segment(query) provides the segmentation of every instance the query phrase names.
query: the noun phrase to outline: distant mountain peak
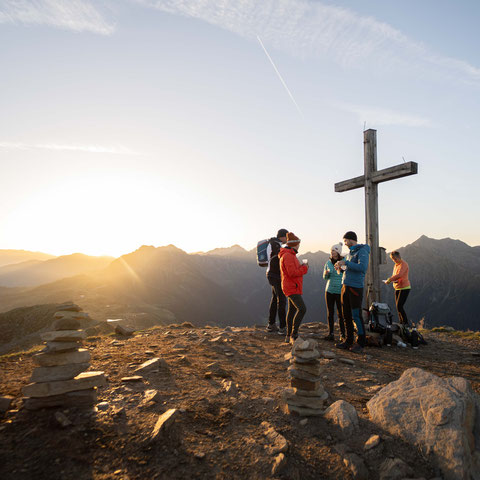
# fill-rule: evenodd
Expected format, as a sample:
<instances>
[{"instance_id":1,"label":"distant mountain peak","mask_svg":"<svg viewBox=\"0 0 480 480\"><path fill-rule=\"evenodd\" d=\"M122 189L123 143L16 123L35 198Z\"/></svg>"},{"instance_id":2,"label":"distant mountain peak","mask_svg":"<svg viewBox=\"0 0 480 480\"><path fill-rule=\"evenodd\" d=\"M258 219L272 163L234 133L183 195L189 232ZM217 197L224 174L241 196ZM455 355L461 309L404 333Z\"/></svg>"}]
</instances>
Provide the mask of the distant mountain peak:
<instances>
[{"instance_id":1,"label":"distant mountain peak","mask_svg":"<svg viewBox=\"0 0 480 480\"><path fill-rule=\"evenodd\" d=\"M234 245L230 247L216 248L205 253L207 255L215 255L219 256L236 255L243 255L248 254L247 250L244 249L244 248L237 244Z\"/></svg>"}]
</instances>

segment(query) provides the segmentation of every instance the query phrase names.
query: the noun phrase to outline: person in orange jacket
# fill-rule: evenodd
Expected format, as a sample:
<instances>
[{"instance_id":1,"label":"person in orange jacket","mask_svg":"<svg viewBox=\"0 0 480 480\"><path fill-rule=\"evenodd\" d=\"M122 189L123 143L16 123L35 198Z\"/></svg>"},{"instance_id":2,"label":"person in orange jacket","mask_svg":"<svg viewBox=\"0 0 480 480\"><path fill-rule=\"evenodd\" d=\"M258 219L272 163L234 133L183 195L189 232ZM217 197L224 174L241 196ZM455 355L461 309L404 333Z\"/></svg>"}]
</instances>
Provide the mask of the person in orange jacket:
<instances>
[{"instance_id":1,"label":"person in orange jacket","mask_svg":"<svg viewBox=\"0 0 480 480\"><path fill-rule=\"evenodd\" d=\"M406 326L409 326L409 321L406 313L404 309L404 305L407 299L411 289L411 287L408 276L409 270L408 263L404 260L402 260L400 253L396 251L391 252L390 257L395 262L393 273L394 274L385 281L386 284L394 283L393 284L395 291L395 299L398 315L400 322Z\"/></svg>"},{"instance_id":2,"label":"person in orange jacket","mask_svg":"<svg viewBox=\"0 0 480 480\"><path fill-rule=\"evenodd\" d=\"M297 257L298 250L301 240L290 231L287 235L286 247L282 248L279 253L282 289L288 300L288 309L286 321L287 325L287 333L285 339L285 343L293 343L298 336L298 332L299 328L307 309L302 297L303 289L303 277L308 271L308 262L300 263Z\"/></svg>"}]
</instances>

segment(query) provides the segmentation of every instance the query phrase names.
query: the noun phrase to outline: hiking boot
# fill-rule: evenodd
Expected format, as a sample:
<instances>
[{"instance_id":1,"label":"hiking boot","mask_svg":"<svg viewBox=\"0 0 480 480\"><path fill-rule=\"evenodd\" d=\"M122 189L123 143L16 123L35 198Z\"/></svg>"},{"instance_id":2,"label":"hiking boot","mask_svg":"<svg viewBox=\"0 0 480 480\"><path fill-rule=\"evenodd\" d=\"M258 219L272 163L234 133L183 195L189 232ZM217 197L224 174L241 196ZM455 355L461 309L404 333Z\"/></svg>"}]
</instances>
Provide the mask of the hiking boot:
<instances>
[{"instance_id":1,"label":"hiking boot","mask_svg":"<svg viewBox=\"0 0 480 480\"><path fill-rule=\"evenodd\" d=\"M340 349L349 350L351 348L351 344L349 344L346 342L343 342L335 344L335 347Z\"/></svg>"},{"instance_id":2,"label":"hiking boot","mask_svg":"<svg viewBox=\"0 0 480 480\"><path fill-rule=\"evenodd\" d=\"M363 353L363 347L357 343L356 343L349 349L352 353L356 353L360 354Z\"/></svg>"},{"instance_id":3,"label":"hiking boot","mask_svg":"<svg viewBox=\"0 0 480 480\"><path fill-rule=\"evenodd\" d=\"M285 336L285 338L284 343L289 344L290 342L290 336L286 335L288 336Z\"/></svg>"},{"instance_id":4,"label":"hiking boot","mask_svg":"<svg viewBox=\"0 0 480 480\"><path fill-rule=\"evenodd\" d=\"M329 341L334 341L335 339L334 340L334 335L335 334L331 333L324 337L324 340Z\"/></svg>"},{"instance_id":5,"label":"hiking boot","mask_svg":"<svg viewBox=\"0 0 480 480\"><path fill-rule=\"evenodd\" d=\"M277 324L268 324L267 329L266 327L267 332L272 333L276 332L278 329L276 325Z\"/></svg>"},{"instance_id":6,"label":"hiking boot","mask_svg":"<svg viewBox=\"0 0 480 480\"><path fill-rule=\"evenodd\" d=\"M294 333L293 332L290 338L290 344L292 344L292 346L298 337L298 334Z\"/></svg>"},{"instance_id":7,"label":"hiking boot","mask_svg":"<svg viewBox=\"0 0 480 480\"><path fill-rule=\"evenodd\" d=\"M286 327L282 327L284 328L279 328L277 333L279 334L277 335L286 335Z\"/></svg>"}]
</instances>

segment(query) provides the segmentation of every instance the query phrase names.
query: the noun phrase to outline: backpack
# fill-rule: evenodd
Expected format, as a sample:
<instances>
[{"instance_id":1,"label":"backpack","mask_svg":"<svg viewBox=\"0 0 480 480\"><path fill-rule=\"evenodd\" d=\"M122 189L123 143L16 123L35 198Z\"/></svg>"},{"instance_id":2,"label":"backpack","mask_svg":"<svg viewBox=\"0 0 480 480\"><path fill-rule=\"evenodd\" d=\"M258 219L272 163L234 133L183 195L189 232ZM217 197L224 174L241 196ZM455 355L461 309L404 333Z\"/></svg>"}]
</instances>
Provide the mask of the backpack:
<instances>
[{"instance_id":1,"label":"backpack","mask_svg":"<svg viewBox=\"0 0 480 480\"><path fill-rule=\"evenodd\" d=\"M265 239L266 240L262 240L258 241L257 246L257 262L258 266L263 267L268 267L269 261L267 253L267 249L269 244L269 240Z\"/></svg>"},{"instance_id":2,"label":"backpack","mask_svg":"<svg viewBox=\"0 0 480 480\"><path fill-rule=\"evenodd\" d=\"M389 307L388 304L382 303L373 302L369 309L369 331L384 334L392 329L393 316Z\"/></svg>"}]
</instances>

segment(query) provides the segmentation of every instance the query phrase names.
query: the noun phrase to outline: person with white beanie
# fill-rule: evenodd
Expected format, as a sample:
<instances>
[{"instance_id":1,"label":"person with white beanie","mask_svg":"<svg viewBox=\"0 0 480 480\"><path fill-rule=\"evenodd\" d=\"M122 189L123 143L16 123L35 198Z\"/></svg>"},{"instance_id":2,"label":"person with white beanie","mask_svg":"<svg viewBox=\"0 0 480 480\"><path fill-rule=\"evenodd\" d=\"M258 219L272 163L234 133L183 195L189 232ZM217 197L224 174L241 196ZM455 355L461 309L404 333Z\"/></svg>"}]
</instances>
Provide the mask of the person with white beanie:
<instances>
[{"instance_id":1,"label":"person with white beanie","mask_svg":"<svg viewBox=\"0 0 480 480\"><path fill-rule=\"evenodd\" d=\"M341 295L343 271L336 271L335 266L336 262L343 259L341 255L342 251L342 244L338 243L331 247L331 255L325 264L324 268L323 277L326 280L325 297L329 330L328 335L323 339L330 341L335 341L334 330L334 315L335 305L336 305L338 321L340 330L340 341L344 341L346 335L341 303Z\"/></svg>"}]
</instances>

